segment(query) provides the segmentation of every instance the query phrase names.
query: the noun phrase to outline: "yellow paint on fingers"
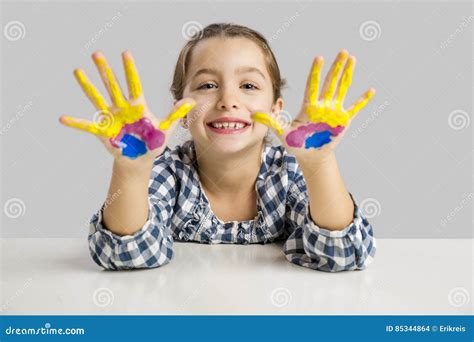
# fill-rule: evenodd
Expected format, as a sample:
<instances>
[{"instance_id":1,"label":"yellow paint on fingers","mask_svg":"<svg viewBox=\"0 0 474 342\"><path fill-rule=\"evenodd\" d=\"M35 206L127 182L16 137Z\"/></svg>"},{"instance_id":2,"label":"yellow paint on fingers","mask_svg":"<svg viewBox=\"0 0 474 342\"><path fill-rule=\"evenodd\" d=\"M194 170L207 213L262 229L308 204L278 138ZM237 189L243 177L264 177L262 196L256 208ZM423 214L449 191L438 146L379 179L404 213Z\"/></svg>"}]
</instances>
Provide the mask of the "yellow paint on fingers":
<instances>
[{"instance_id":1,"label":"yellow paint on fingers","mask_svg":"<svg viewBox=\"0 0 474 342\"><path fill-rule=\"evenodd\" d=\"M83 90L96 108L96 109L101 110L107 110L108 107L106 101L97 89L89 80L84 72L80 69L76 69L74 72L75 77Z\"/></svg>"},{"instance_id":2,"label":"yellow paint on fingers","mask_svg":"<svg viewBox=\"0 0 474 342\"><path fill-rule=\"evenodd\" d=\"M133 58L130 53L126 52L122 55L123 57L123 61L128 85L129 93L131 99L136 99L142 95L142 90L141 83L135 63Z\"/></svg>"},{"instance_id":3,"label":"yellow paint on fingers","mask_svg":"<svg viewBox=\"0 0 474 342\"><path fill-rule=\"evenodd\" d=\"M269 114L261 112L256 112L252 115L252 119L255 121L270 127L277 131L278 135L282 135L284 132L279 122L269 115Z\"/></svg>"},{"instance_id":4,"label":"yellow paint on fingers","mask_svg":"<svg viewBox=\"0 0 474 342\"><path fill-rule=\"evenodd\" d=\"M370 89L366 91L352 107L348 110L348 114L351 118L358 113L361 109L365 107L375 94L375 90L374 88L370 88Z\"/></svg>"},{"instance_id":5,"label":"yellow paint on fingers","mask_svg":"<svg viewBox=\"0 0 474 342\"><path fill-rule=\"evenodd\" d=\"M173 122L180 119L185 117L188 113L195 105L195 103L186 103L182 105L178 108L178 109L170 114L169 115L166 119L159 124L159 129L161 130L165 130L169 128Z\"/></svg>"},{"instance_id":6,"label":"yellow paint on fingers","mask_svg":"<svg viewBox=\"0 0 474 342\"><path fill-rule=\"evenodd\" d=\"M112 100L113 104L118 107L125 107L127 103L123 95L119 85L112 70L109 66L105 58L102 54L94 54L93 57L95 63L98 69L102 79L104 82L108 90Z\"/></svg>"}]
</instances>

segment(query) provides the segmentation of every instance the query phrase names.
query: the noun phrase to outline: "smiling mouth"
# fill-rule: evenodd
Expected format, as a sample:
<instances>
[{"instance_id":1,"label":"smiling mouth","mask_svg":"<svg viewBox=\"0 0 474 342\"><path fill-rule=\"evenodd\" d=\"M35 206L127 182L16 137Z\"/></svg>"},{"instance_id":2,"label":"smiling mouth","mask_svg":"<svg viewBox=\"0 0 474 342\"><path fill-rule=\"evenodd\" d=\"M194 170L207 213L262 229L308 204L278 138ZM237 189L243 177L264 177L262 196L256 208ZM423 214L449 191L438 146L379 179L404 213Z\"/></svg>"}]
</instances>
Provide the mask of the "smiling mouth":
<instances>
[{"instance_id":1,"label":"smiling mouth","mask_svg":"<svg viewBox=\"0 0 474 342\"><path fill-rule=\"evenodd\" d=\"M246 122L242 122L238 121L240 122L211 122L206 124L210 129L212 131L216 133L223 134L235 134L240 133L244 131L252 125Z\"/></svg>"},{"instance_id":2,"label":"smiling mouth","mask_svg":"<svg viewBox=\"0 0 474 342\"><path fill-rule=\"evenodd\" d=\"M210 127L217 129L242 129L250 125L248 123L240 122L212 122L207 124Z\"/></svg>"}]
</instances>

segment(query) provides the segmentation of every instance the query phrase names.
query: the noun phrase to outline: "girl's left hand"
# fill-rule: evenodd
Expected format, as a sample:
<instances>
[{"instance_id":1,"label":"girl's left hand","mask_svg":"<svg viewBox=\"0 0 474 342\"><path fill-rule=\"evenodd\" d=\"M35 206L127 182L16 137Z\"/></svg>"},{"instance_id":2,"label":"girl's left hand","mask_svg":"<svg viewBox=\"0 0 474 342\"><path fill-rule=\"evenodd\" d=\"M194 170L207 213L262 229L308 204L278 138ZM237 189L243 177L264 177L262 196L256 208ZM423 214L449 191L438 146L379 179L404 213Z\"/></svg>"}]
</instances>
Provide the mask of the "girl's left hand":
<instances>
[{"instance_id":1,"label":"girl's left hand","mask_svg":"<svg viewBox=\"0 0 474 342\"><path fill-rule=\"evenodd\" d=\"M352 119L369 101L375 95L375 91L372 87L364 93L348 110L344 109L343 104L344 99L352 80L352 74L356 59L345 50L341 50L335 60L327 74L320 96L319 91L320 74L324 63L323 58L319 56L314 59L311 72L308 77L303 105L300 112L294 120L286 123L277 116L262 112L252 112L252 119L269 127L275 132L285 148L300 161L315 161L322 160L330 154L340 142ZM341 78L339 74L344 66Z\"/></svg>"}]
</instances>

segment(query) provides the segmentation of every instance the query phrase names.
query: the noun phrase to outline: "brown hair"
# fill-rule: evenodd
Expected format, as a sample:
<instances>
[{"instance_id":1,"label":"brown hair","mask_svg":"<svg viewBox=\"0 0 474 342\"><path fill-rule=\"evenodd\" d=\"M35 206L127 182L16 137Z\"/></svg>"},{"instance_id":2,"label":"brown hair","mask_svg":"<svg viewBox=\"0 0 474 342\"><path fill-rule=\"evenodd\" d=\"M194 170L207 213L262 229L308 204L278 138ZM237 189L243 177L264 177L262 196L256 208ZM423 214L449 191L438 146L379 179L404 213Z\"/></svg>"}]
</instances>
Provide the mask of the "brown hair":
<instances>
[{"instance_id":1,"label":"brown hair","mask_svg":"<svg viewBox=\"0 0 474 342\"><path fill-rule=\"evenodd\" d=\"M282 88L286 85L286 80L281 78L280 71L276 59L265 38L258 32L247 27L230 23L215 23L207 26L201 30L193 34L181 51L178 58L175 69L172 84L170 89L175 100L182 99L191 55L194 48L199 42L209 38L218 37L227 37L231 38L236 37L243 37L251 40L260 46L266 60L267 66L272 82L274 103L278 98L282 97L281 92Z\"/></svg>"}]
</instances>

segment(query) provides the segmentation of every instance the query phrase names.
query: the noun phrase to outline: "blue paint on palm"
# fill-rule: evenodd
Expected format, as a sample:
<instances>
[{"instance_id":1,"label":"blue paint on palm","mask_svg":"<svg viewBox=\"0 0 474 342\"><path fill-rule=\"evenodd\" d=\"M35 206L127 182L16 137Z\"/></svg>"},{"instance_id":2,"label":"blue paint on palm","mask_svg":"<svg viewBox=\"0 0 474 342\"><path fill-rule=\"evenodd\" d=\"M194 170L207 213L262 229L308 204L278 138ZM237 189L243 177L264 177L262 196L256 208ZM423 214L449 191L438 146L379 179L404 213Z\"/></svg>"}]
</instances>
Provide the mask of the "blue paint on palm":
<instances>
[{"instance_id":1,"label":"blue paint on palm","mask_svg":"<svg viewBox=\"0 0 474 342\"><path fill-rule=\"evenodd\" d=\"M122 150L122 155L126 156L132 159L134 159L141 155L145 154L147 151L146 144L141 140L133 136L134 135L125 134L121 140L120 142L124 144L125 147Z\"/></svg>"},{"instance_id":2,"label":"blue paint on palm","mask_svg":"<svg viewBox=\"0 0 474 342\"><path fill-rule=\"evenodd\" d=\"M305 141L305 148L308 149L312 147L317 148L318 148L330 142L331 141L330 137L332 132L328 131L321 131L323 132L318 132L308 137Z\"/></svg>"}]
</instances>

